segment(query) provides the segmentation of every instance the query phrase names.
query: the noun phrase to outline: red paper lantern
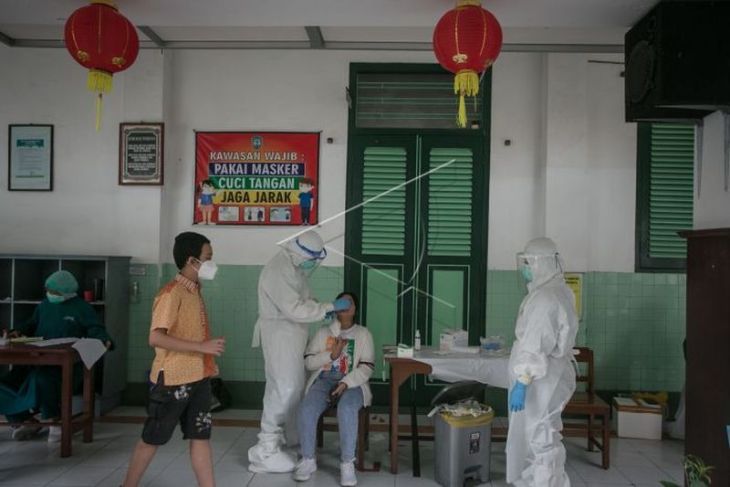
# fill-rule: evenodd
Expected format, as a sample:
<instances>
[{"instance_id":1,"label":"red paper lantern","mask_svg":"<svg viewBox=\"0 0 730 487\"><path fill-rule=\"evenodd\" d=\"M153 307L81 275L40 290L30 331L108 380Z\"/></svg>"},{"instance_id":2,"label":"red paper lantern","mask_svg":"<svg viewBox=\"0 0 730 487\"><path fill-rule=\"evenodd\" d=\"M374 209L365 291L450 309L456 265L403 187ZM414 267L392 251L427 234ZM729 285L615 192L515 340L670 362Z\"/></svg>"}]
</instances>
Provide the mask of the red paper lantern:
<instances>
[{"instance_id":1,"label":"red paper lantern","mask_svg":"<svg viewBox=\"0 0 730 487\"><path fill-rule=\"evenodd\" d=\"M76 10L66 21L64 37L67 50L77 62L89 70L87 85L89 90L98 93L96 127L99 131L100 123L102 95L112 90L112 75L131 66L137 58L139 47L139 41L134 25L120 13L111 0L94 0L91 4Z\"/></svg>"},{"instance_id":2,"label":"red paper lantern","mask_svg":"<svg viewBox=\"0 0 730 487\"><path fill-rule=\"evenodd\" d=\"M479 88L479 74L489 68L498 56L502 45L502 32L501 27L494 15L481 7L479 0L457 0L457 6L442 16L435 28L433 38L433 49L440 66L455 74L454 85L455 93L459 94L459 111L457 121L458 126L466 127L466 113L464 96L477 96Z\"/></svg>"}]
</instances>

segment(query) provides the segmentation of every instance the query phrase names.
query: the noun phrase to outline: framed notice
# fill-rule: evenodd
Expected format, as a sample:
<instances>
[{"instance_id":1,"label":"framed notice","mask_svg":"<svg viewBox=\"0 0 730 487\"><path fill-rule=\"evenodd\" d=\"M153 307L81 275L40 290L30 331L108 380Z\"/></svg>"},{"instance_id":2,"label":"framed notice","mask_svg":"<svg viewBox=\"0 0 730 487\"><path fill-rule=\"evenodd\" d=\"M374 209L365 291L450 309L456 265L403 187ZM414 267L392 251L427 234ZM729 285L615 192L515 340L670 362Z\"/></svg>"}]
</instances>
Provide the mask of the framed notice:
<instances>
[{"instance_id":1,"label":"framed notice","mask_svg":"<svg viewBox=\"0 0 730 487\"><path fill-rule=\"evenodd\" d=\"M316 225L318 221L318 189L320 133L298 132L195 132L196 158L193 223L203 225Z\"/></svg>"},{"instance_id":2,"label":"framed notice","mask_svg":"<svg viewBox=\"0 0 730 487\"><path fill-rule=\"evenodd\" d=\"M9 128L8 151L8 191L52 191L53 187L53 125L29 125L11 124Z\"/></svg>"},{"instance_id":3,"label":"framed notice","mask_svg":"<svg viewBox=\"0 0 730 487\"><path fill-rule=\"evenodd\" d=\"M120 123L120 148L119 185L162 185L164 181L164 160L163 156L164 138L164 123Z\"/></svg>"},{"instance_id":4,"label":"framed notice","mask_svg":"<svg viewBox=\"0 0 730 487\"><path fill-rule=\"evenodd\" d=\"M579 319L582 319L583 303L583 275L580 273L565 273L564 275L565 281L567 285L571 290L574 293L576 313Z\"/></svg>"}]
</instances>

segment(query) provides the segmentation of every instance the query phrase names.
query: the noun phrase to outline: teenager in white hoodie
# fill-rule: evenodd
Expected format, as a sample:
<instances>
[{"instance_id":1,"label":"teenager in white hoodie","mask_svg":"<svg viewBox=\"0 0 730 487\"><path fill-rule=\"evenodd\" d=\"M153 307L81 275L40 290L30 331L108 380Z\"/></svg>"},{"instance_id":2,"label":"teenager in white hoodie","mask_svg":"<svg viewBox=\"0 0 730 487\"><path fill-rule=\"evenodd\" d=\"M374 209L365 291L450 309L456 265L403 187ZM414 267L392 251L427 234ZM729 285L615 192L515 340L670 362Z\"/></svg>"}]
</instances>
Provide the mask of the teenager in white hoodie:
<instances>
[{"instance_id":1,"label":"teenager in white hoodie","mask_svg":"<svg viewBox=\"0 0 730 487\"><path fill-rule=\"evenodd\" d=\"M355 486L357 482L354 465L358 430L358 413L361 407L370 405L372 396L368 383L374 368L374 349L372 335L365 327L354 323L358 304L357 296L350 292L342 292L337 298L349 299L352 303L349 309L337 312L337 318L330 324L319 329L308 345L305 356L305 366L311 373L306 388L305 396L298 410L298 428L302 460L298 464L293 476L296 481L307 481L316 470L316 431L319 417L331 404L336 403L341 447L341 486Z\"/></svg>"}]
</instances>

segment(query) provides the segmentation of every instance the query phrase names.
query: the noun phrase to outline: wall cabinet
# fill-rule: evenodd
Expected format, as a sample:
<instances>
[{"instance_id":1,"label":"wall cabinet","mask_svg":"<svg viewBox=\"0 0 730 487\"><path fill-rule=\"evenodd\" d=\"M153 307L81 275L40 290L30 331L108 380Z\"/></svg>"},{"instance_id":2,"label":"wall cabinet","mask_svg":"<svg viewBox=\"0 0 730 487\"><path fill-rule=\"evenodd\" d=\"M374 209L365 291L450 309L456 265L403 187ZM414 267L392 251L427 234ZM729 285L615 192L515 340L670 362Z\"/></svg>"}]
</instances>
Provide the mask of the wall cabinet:
<instances>
[{"instance_id":1,"label":"wall cabinet","mask_svg":"<svg viewBox=\"0 0 730 487\"><path fill-rule=\"evenodd\" d=\"M98 410L102 414L120 404L122 392L126 385L129 317L128 319L129 257L79 256L0 255L0 327L12 328L28 319L45 295L44 282L49 275L58 270L67 270L75 276L79 284L79 296L83 297L86 290L95 294L90 302L115 342L115 350L106 354L101 363L97 364L96 385Z\"/></svg>"}]
</instances>

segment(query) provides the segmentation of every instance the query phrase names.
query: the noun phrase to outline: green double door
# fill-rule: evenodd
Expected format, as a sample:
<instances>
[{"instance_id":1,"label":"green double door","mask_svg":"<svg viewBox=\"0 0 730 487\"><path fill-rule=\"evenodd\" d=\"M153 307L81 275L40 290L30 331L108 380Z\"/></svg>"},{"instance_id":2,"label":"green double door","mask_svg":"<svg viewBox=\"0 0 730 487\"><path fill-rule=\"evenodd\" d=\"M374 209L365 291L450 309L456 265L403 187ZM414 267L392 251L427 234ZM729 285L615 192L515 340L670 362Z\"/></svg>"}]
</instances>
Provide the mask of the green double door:
<instances>
[{"instance_id":1,"label":"green double door","mask_svg":"<svg viewBox=\"0 0 730 487\"><path fill-rule=\"evenodd\" d=\"M470 344L476 344L484 331L485 318L488 198L488 167L484 137L478 133L461 132L453 135L418 133L410 135L355 135L350 137L347 191L346 245L345 274L346 288L360 294L360 321L367 325L373 335L376 349L376 370L371 383L377 404L387 404L387 368L382 359L382 345L400 343L413 344L416 329L420 331L422 345L438 347L441 331L448 327L468 330ZM424 406L440 387L419 377L414 382L418 403Z\"/></svg>"}]
</instances>

